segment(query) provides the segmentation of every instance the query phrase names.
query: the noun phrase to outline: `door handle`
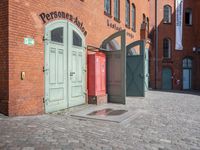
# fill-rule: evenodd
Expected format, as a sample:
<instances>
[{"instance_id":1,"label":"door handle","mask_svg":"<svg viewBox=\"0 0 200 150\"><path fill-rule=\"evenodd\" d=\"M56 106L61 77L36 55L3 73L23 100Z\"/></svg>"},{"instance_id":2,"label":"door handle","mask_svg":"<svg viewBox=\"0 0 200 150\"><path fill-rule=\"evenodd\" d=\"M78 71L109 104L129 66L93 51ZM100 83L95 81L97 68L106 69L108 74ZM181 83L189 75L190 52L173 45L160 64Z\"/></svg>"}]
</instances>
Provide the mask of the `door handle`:
<instances>
[{"instance_id":1,"label":"door handle","mask_svg":"<svg viewBox=\"0 0 200 150\"><path fill-rule=\"evenodd\" d=\"M45 69L45 67L43 67L43 72L45 72L49 70L50 69Z\"/></svg>"},{"instance_id":2,"label":"door handle","mask_svg":"<svg viewBox=\"0 0 200 150\"><path fill-rule=\"evenodd\" d=\"M70 72L70 76L73 76L75 73L76 72Z\"/></svg>"},{"instance_id":3,"label":"door handle","mask_svg":"<svg viewBox=\"0 0 200 150\"><path fill-rule=\"evenodd\" d=\"M138 75L142 78L144 78L144 75L141 73Z\"/></svg>"}]
</instances>

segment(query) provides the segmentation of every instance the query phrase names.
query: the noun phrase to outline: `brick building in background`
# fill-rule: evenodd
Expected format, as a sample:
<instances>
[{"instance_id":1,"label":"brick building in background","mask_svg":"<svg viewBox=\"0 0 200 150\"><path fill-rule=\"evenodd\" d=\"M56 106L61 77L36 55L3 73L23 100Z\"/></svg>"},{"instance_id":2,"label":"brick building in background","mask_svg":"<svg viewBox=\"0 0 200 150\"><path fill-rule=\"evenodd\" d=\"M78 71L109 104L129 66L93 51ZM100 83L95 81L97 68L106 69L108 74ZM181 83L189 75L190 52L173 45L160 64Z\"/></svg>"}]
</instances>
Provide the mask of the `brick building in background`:
<instances>
[{"instance_id":1,"label":"brick building in background","mask_svg":"<svg viewBox=\"0 0 200 150\"><path fill-rule=\"evenodd\" d=\"M183 50L175 50L176 34L176 1L172 0L150 0L150 11L151 9L150 18L150 28L151 32L149 37L151 38L152 42L152 48L150 56L150 80L152 88L163 89L173 89L186 90L193 89L200 90L200 27L200 0L184 0L183 3ZM155 32L157 28L157 33Z\"/></svg>"},{"instance_id":2,"label":"brick building in background","mask_svg":"<svg viewBox=\"0 0 200 150\"><path fill-rule=\"evenodd\" d=\"M1 0L0 5L0 92L0 112L10 116L26 115L41 114L45 112L45 107L52 102L51 110L57 110L81 104L86 102L87 96L83 95L87 92L86 85L86 74L84 73L86 66L86 58L87 50L83 47L90 45L96 47L100 47L104 39L116 32L126 29L126 43L128 44L147 37L147 32L144 24L148 25L149 11L149 0L123 0L99 0L97 1L91 0L6 0ZM82 80L80 88L75 86L75 94L69 86L74 84L76 80ZM58 77L54 72L48 71L49 66L55 69L59 73ZM74 74L72 66L77 66L76 70L81 67L78 73ZM44 88L52 87L52 91L46 93ZM47 101L47 98L52 97L55 101ZM49 84L47 85L44 78L47 77ZM64 70L59 68L64 65ZM48 59L52 60L46 64ZM55 83L54 87L50 83ZM66 98L67 93L70 98ZM79 97L77 99L71 97Z\"/></svg>"}]
</instances>

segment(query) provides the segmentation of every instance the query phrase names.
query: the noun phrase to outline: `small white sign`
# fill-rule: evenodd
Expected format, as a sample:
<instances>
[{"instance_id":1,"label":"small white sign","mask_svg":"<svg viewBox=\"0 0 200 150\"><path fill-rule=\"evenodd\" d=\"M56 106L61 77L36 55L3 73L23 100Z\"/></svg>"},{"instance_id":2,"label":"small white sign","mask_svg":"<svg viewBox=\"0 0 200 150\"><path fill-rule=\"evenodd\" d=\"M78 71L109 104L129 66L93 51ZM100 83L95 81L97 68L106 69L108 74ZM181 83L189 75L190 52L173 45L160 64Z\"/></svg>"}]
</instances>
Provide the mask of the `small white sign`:
<instances>
[{"instance_id":1,"label":"small white sign","mask_svg":"<svg viewBox=\"0 0 200 150\"><path fill-rule=\"evenodd\" d=\"M27 45L31 46L35 44L35 42L33 38L24 38L24 44Z\"/></svg>"}]
</instances>

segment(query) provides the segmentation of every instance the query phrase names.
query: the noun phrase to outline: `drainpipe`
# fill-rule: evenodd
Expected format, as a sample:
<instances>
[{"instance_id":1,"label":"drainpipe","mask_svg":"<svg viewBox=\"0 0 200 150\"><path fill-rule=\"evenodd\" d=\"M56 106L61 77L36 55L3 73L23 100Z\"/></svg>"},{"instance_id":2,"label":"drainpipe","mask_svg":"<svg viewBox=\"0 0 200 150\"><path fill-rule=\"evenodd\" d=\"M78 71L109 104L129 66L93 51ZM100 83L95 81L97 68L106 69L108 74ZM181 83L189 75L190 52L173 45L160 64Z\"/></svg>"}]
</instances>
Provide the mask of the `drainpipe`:
<instances>
[{"instance_id":1,"label":"drainpipe","mask_svg":"<svg viewBox=\"0 0 200 150\"><path fill-rule=\"evenodd\" d=\"M155 10L156 8L155 13L155 29L156 33L155 42L155 89L157 89L157 84L158 70L158 0L155 0Z\"/></svg>"}]
</instances>

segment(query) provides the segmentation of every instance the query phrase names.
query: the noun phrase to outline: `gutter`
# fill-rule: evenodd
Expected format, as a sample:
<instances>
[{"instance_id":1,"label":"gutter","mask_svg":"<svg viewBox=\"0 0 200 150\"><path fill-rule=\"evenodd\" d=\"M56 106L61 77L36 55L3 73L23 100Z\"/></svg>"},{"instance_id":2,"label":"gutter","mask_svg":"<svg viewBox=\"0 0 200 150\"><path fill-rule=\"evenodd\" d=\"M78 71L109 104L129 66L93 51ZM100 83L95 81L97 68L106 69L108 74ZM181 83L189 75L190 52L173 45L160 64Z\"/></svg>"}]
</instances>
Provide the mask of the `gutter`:
<instances>
[{"instance_id":1,"label":"gutter","mask_svg":"<svg viewBox=\"0 0 200 150\"><path fill-rule=\"evenodd\" d=\"M158 0L155 0L155 10L156 8L155 13L155 29L156 33L155 42L155 89L157 89L157 84L158 70Z\"/></svg>"}]
</instances>

